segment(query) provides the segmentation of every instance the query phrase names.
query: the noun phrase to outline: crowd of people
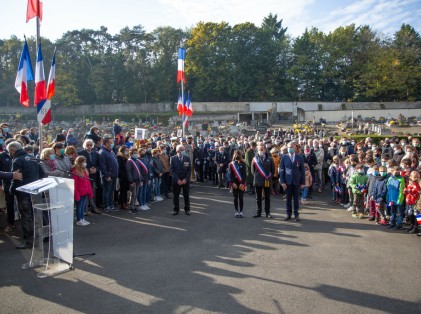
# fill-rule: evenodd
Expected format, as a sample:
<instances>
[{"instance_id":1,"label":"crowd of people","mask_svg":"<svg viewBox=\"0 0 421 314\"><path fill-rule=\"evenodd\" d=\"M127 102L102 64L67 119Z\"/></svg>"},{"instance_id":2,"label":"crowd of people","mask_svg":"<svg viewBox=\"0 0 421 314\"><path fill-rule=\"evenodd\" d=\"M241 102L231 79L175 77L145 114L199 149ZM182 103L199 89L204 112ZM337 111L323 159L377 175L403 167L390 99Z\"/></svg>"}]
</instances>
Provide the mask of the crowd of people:
<instances>
[{"instance_id":1,"label":"crowd of people","mask_svg":"<svg viewBox=\"0 0 421 314\"><path fill-rule=\"evenodd\" d=\"M32 207L28 194L17 191L18 187L47 176L59 176L75 179L76 226L88 226L87 215L116 212L126 210L135 215L151 209L154 203L172 198L174 215L179 214L181 192L183 196L185 214L190 215L189 191L191 180L199 183L207 181L221 189L229 189L234 199L234 217L244 218L244 193L256 196L256 212L253 218L260 218L264 209L267 218L271 218L271 197L283 197L286 201L286 219L300 221L299 212L300 205L305 206L315 195L329 188L334 204L345 207L354 218L363 218L396 230L402 229L404 223L410 224L409 233L417 233L421 218L420 183L421 164L419 158L421 151L420 139L415 137L385 138L378 142L369 137L359 142L347 137L337 138L325 136L324 131L309 135L281 129L247 135L192 136L178 137L174 134L152 133L149 139L135 139L130 130L124 131L117 119L113 126L113 134L101 134L98 126L92 126L84 136L83 144L77 142L74 128L57 134L51 144L43 140L41 152L36 128L11 131L7 123L0 124L0 165L2 185L6 200L7 222L5 233L15 230L15 197L21 219L24 241L20 248L31 247L32 218Z\"/></svg>"}]
</instances>

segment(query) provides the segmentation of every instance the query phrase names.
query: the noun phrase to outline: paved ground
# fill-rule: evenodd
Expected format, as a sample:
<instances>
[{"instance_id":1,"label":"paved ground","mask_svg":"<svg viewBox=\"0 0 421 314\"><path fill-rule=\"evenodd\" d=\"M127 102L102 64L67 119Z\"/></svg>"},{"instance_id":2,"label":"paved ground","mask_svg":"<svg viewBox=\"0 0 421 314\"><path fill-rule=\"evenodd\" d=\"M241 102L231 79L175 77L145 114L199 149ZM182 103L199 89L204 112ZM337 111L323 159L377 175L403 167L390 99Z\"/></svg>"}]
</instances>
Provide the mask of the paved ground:
<instances>
[{"instance_id":1,"label":"paved ground","mask_svg":"<svg viewBox=\"0 0 421 314\"><path fill-rule=\"evenodd\" d=\"M419 274L421 255L421 239L401 232L393 232L369 222L353 219L341 208L328 205L329 193L320 194L302 210L302 223L282 221L285 202L277 198L272 200L275 219L253 219L255 201L251 196L246 197L246 219L233 218L232 200L230 193L205 185L194 185L192 192L192 216L179 215L174 218L171 214L171 200L166 200L153 206L151 211L135 216L125 212L91 218L92 226L75 228L75 248L78 253L96 251L96 256L75 260L75 270L51 278L37 279L35 270L22 270L21 266L26 260L28 253L14 249L15 238L0 234L0 295L1 313L67 313L76 312L99 313L407 313L421 313L421 282Z\"/></svg>"}]
</instances>

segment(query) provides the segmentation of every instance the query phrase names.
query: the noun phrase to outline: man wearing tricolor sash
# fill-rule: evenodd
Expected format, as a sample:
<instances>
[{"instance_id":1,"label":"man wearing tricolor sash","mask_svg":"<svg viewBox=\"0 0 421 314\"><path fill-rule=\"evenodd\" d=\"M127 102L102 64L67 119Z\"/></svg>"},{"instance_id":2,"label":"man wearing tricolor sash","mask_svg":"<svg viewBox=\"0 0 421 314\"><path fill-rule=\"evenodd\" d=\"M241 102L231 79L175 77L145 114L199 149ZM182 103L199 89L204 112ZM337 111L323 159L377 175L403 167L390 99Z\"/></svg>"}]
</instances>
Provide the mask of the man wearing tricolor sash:
<instances>
[{"instance_id":1,"label":"man wearing tricolor sash","mask_svg":"<svg viewBox=\"0 0 421 314\"><path fill-rule=\"evenodd\" d=\"M257 210L256 215L252 216L255 218L261 217L262 211L262 197L264 192L265 200L265 212L267 218L273 218L270 214L270 201L271 191L272 177L275 171L274 167L274 163L270 155L266 153L266 148L263 142L259 142L257 149L257 155L253 158L251 170L254 178L253 183L255 187L256 196L257 204Z\"/></svg>"}]
</instances>

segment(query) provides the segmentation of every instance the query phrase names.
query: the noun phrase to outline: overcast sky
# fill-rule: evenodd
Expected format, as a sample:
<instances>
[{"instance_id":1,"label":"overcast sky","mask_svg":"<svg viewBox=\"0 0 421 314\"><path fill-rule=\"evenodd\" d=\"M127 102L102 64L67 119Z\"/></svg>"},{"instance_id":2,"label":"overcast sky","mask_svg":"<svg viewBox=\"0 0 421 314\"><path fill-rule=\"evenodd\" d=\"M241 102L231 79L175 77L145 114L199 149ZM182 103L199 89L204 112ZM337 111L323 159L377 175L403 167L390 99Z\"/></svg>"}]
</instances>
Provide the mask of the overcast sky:
<instances>
[{"instance_id":1,"label":"overcast sky","mask_svg":"<svg viewBox=\"0 0 421 314\"><path fill-rule=\"evenodd\" d=\"M199 21L210 22L218 22L225 21L232 25L245 22L251 22L260 26L264 17L270 13L277 14L279 19L283 19L283 25L288 28L288 33L295 37L301 35L305 29L313 26L327 33L338 27L354 23L358 26L369 24L375 31L388 35L393 35L403 23L409 24L421 33L421 0L287 0L158 0L117 0L113 1L101 0L43 0L44 10L44 17L42 22L41 35L52 40L59 38L67 31L84 28L97 29L101 26L106 26L110 34L116 34L126 26L132 27L140 24L149 32L160 26L170 26L181 29L192 27ZM6 39L13 35L23 38L24 34L28 36L35 36L35 18L25 24L27 0L0 0L1 5L0 16L2 23L0 30L0 39Z\"/></svg>"}]
</instances>

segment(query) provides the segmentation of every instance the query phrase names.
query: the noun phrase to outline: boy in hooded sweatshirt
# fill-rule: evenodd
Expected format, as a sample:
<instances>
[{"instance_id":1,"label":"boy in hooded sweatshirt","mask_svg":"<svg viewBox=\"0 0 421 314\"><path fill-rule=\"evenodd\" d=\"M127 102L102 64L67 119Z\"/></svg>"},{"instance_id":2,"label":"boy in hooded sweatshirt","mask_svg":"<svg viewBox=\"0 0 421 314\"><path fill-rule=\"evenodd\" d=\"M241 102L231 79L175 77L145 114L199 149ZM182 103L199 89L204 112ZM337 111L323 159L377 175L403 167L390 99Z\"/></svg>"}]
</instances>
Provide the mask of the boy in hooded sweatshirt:
<instances>
[{"instance_id":1,"label":"boy in hooded sweatshirt","mask_svg":"<svg viewBox=\"0 0 421 314\"><path fill-rule=\"evenodd\" d=\"M402 225L405 207L404 204L404 196L403 192L405 188L405 182L404 178L400 174L399 167L396 166L391 169L391 176L387 182L387 196L386 200L388 209L390 210L391 216L389 229L393 229L397 230L402 229Z\"/></svg>"},{"instance_id":2,"label":"boy in hooded sweatshirt","mask_svg":"<svg viewBox=\"0 0 421 314\"><path fill-rule=\"evenodd\" d=\"M388 178L387 169L384 165L379 168L379 175L373 183L373 188L369 191L371 191L371 197L375 202L376 215L375 216L376 224L384 225L388 225L388 223L385 212L385 206L387 191L387 186L386 186Z\"/></svg>"},{"instance_id":3,"label":"boy in hooded sweatshirt","mask_svg":"<svg viewBox=\"0 0 421 314\"><path fill-rule=\"evenodd\" d=\"M352 213L352 218L357 218L364 219L364 198L367 191L367 184L368 178L365 174L364 168L363 164L357 164L355 168L356 170L354 174L350 177L349 185L352 190L352 194L354 195L354 209Z\"/></svg>"}]
</instances>

